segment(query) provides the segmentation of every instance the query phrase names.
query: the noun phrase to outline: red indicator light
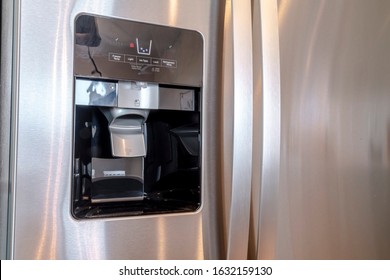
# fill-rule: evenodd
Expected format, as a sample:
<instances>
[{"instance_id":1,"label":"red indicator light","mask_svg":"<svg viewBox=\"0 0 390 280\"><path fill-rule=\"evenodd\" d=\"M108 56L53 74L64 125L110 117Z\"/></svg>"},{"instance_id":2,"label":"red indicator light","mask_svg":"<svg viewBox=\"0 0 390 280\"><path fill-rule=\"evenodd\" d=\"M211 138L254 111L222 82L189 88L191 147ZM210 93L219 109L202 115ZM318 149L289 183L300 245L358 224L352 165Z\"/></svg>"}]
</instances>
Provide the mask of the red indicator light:
<instances>
[{"instance_id":1,"label":"red indicator light","mask_svg":"<svg viewBox=\"0 0 390 280\"><path fill-rule=\"evenodd\" d=\"M135 45L132 41L130 44L130 48L135 48Z\"/></svg>"}]
</instances>

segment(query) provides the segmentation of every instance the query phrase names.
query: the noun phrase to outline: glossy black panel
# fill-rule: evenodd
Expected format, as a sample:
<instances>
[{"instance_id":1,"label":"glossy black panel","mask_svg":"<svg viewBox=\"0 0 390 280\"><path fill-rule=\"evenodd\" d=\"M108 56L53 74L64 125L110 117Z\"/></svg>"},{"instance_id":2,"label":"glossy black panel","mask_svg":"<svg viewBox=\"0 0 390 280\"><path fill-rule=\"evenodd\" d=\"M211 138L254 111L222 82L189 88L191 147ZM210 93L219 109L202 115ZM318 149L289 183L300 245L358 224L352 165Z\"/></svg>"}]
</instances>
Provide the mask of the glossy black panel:
<instances>
[{"instance_id":1,"label":"glossy black panel","mask_svg":"<svg viewBox=\"0 0 390 280\"><path fill-rule=\"evenodd\" d=\"M144 81L157 83L201 87L202 83L203 70L203 39L201 34L194 31L117 19L81 14L76 19L75 23L74 68L75 75L81 77L93 77L107 79Z\"/></svg>"}]
</instances>

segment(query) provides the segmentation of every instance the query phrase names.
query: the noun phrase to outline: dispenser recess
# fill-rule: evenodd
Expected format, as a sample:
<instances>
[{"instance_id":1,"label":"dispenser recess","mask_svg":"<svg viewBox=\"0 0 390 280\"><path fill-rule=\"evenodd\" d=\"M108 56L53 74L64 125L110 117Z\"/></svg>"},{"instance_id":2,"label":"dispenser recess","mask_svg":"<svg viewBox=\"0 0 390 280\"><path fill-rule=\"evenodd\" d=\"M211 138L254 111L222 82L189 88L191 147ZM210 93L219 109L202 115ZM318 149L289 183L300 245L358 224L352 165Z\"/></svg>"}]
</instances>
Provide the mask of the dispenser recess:
<instances>
[{"instance_id":1,"label":"dispenser recess","mask_svg":"<svg viewBox=\"0 0 390 280\"><path fill-rule=\"evenodd\" d=\"M75 20L74 70L74 138L72 200L72 215L78 219L175 213L196 211L201 205L201 126L201 102L203 67L203 37L194 31L85 14L80 14Z\"/></svg>"}]
</instances>

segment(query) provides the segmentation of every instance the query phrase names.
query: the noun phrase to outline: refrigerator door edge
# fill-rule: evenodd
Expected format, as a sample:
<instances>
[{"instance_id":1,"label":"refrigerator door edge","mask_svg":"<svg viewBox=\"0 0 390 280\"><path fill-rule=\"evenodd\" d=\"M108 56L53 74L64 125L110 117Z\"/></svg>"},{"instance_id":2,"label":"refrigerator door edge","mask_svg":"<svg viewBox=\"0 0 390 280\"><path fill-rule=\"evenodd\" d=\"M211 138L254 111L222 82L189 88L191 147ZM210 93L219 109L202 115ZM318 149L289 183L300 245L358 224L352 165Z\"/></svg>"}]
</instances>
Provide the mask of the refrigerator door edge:
<instances>
[{"instance_id":1,"label":"refrigerator door edge","mask_svg":"<svg viewBox=\"0 0 390 280\"><path fill-rule=\"evenodd\" d=\"M1 118L0 141L0 189L1 193L0 212L0 259L13 259L14 215L14 178L15 170L14 166L16 151L16 138L17 128L16 124L18 73L17 67L19 34L18 30L19 24L19 1L2 1L1 34L1 84L0 107Z\"/></svg>"},{"instance_id":2,"label":"refrigerator door edge","mask_svg":"<svg viewBox=\"0 0 390 280\"><path fill-rule=\"evenodd\" d=\"M280 131L281 127L280 116L281 112L280 101L280 69L278 23L277 1L264 1L254 0L253 5L253 39L254 95L253 141L253 165L250 233L248 259L274 259L276 245L275 236L277 232L276 224L277 210L277 194L279 182L280 156Z\"/></svg>"},{"instance_id":3,"label":"refrigerator door edge","mask_svg":"<svg viewBox=\"0 0 390 280\"><path fill-rule=\"evenodd\" d=\"M232 0L233 51L233 66L234 85L233 112L234 116L233 123L233 151L232 174L232 189L228 230L227 259L247 259L249 231L250 211L251 179L252 175L252 131L253 109L253 96L252 47L251 1L238 1Z\"/></svg>"}]
</instances>

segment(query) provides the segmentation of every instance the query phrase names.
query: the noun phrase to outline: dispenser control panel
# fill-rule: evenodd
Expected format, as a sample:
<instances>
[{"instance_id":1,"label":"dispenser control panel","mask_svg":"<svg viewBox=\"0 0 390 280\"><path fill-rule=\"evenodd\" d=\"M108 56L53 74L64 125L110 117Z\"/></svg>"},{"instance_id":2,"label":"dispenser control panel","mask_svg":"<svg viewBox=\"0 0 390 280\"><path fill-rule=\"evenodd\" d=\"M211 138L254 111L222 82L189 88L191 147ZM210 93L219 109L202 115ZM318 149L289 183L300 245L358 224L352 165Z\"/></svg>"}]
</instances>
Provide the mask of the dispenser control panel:
<instances>
[{"instance_id":1,"label":"dispenser control panel","mask_svg":"<svg viewBox=\"0 0 390 280\"><path fill-rule=\"evenodd\" d=\"M93 76L97 78L131 80L201 87L202 83L203 55L203 39L201 34L195 31L117 19L85 14L81 14L75 20L75 59L74 63L75 75L81 77L89 77Z\"/></svg>"}]
</instances>

